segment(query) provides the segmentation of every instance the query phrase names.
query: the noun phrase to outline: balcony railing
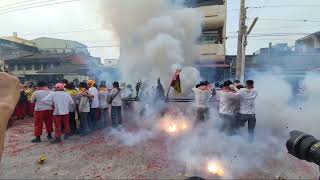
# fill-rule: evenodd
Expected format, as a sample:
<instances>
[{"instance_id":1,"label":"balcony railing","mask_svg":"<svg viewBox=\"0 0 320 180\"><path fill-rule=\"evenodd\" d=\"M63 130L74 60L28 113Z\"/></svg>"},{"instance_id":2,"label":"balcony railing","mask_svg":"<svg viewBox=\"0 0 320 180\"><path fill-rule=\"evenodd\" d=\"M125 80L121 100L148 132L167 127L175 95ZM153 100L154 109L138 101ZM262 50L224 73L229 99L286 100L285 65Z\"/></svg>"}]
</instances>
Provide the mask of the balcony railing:
<instances>
[{"instance_id":1,"label":"balcony railing","mask_svg":"<svg viewBox=\"0 0 320 180\"><path fill-rule=\"evenodd\" d=\"M188 7L198 7L205 6L220 5L224 5L224 0L186 0L186 2L185 2Z\"/></svg>"},{"instance_id":2,"label":"balcony railing","mask_svg":"<svg viewBox=\"0 0 320 180\"><path fill-rule=\"evenodd\" d=\"M203 63L216 62L224 62L225 58L225 49L224 44L199 44L198 47L199 56L198 58L199 62Z\"/></svg>"}]
</instances>

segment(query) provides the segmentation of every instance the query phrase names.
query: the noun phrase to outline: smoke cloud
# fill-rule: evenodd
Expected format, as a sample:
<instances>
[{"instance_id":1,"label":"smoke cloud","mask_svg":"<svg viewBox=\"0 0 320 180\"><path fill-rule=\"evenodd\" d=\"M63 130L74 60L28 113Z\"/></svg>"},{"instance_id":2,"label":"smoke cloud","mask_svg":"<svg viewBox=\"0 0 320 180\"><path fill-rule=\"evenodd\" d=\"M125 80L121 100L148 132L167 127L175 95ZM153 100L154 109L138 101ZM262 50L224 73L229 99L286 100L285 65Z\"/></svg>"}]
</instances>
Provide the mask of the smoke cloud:
<instances>
[{"instance_id":1,"label":"smoke cloud","mask_svg":"<svg viewBox=\"0 0 320 180\"><path fill-rule=\"evenodd\" d=\"M147 81L151 84L156 83L157 78L161 78L166 88L177 67L184 68L193 64L193 60L196 55L195 44L201 32L202 15L194 9L184 8L178 3L174 5L164 0L116 0L105 0L102 5L107 28L112 28L120 40L120 62L119 67L123 81L134 83L140 80ZM182 74L183 78L191 77L193 84L199 81L199 76L195 73L187 74ZM187 71L197 72L196 68L188 67ZM190 89L186 85L183 89Z\"/></svg>"},{"instance_id":2,"label":"smoke cloud","mask_svg":"<svg viewBox=\"0 0 320 180\"><path fill-rule=\"evenodd\" d=\"M320 113L318 109L320 102L320 76L307 75L304 81L304 97L300 99L293 93L291 85L287 81L269 73L262 74L252 73L256 75L250 78L255 80L259 95L256 102L257 125L256 130L256 141L250 145L247 141L247 129L242 129L239 135L231 137L219 132L220 119L216 111L213 107L209 121L182 134L168 139L168 156L185 165L188 172L193 175L206 176L203 172L207 161L219 161L225 169L224 178L236 178L244 176L256 169L266 173L275 177L266 176L266 178L273 178L279 176L290 178L296 178L296 169L292 168L279 170L279 167L265 166L275 160L282 161L292 161L296 160L287 154L285 143L291 130L296 129L304 131L320 137L320 133L317 129L317 124ZM164 85L168 85L173 74L177 68L183 68L181 75L181 81L184 98L191 94L191 89L200 79L199 72L191 66L196 55L195 44L201 32L201 26L202 18L200 13L193 9L182 8L178 10L171 4L164 0L105 0L102 5L107 28L112 28L120 40L121 52L119 68L123 81L132 83L142 80L150 83L145 89L151 89L156 84L156 79L160 77ZM156 126L160 119L159 113L163 110L163 105L156 105L150 100L140 105L130 118L135 120L138 130L134 132L125 130L114 131L110 132L119 138L125 145L132 146L162 134ZM190 103L183 106L177 105L178 113L186 112L191 122L195 117ZM302 177L308 177L313 175L301 173ZM292 105L294 99L300 108Z\"/></svg>"},{"instance_id":3,"label":"smoke cloud","mask_svg":"<svg viewBox=\"0 0 320 180\"><path fill-rule=\"evenodd\" d=\"M259 95L256 101L256 111L257 117L256 138L255 142L251 144L247 142L247 129L243 127L239 135L229 137L219 131L221 122L216 110L212 109L210 120L201 126L193 129L183 136L176 139L172 140L169 147L172 157L178 161L187 165L187 173L194 175L205 176L203 172L206 163L212 159L217 162L220 162L225 169L224 178L234 178L245 177L249 174L258 171L266 174L265 178L274 178L278 177L295 178L299 175L302 177L308 177L312 178L312 175L302 170L298 170L293 167L287 167L290 162L300 161L288 155L285 145L290 131L295 129L303 131L313 135L319 138L320 136L317 126L320 115L318 108L320 104L319 82L320 75L307 75L304 81L306 98L297 102L300 106L292 105L291 101L297 99L296 95L292 94L292 87L287 81L271 74L267 73L252 77L255 81ZM286 164L286 167L279 165L279 162ZM317 169L314 165L314 171L316 176ZM270 166L272 162L276 163L274 167Z\"/></svg>"}]
</instances>

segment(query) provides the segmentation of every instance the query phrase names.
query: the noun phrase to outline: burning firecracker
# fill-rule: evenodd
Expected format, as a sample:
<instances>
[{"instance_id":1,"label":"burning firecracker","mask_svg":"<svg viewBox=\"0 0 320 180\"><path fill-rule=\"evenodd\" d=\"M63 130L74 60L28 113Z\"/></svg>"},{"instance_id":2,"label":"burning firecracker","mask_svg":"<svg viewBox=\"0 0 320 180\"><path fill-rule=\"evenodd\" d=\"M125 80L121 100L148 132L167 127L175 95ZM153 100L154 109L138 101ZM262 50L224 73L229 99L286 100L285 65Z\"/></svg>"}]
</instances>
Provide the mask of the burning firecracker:
<instances>
[{"instance_id":1,"label":"burning firecracker","mask_svg":"<svg viewBox=\"0 0 320 180\"><path fill-rule=\"evenodd\" d=\"M168 133L169 134L175 134L189 130L191 126L189 121L186 118L182 117L175 118L170 116L167 116L160 120L160 129Z\"/></svg>"},{"instance_id":2,"label":"burning firecracker","mask_svg":"<svg viewBox=\"0 0 320 180\"><path fill-rule=\"evenodd\" d=\"M221 177L224 176L225 173L223 168L220 163L211 161L212 162L208 162L207 167L208 172L210 173Z\"/></svg>"}]
</instances>

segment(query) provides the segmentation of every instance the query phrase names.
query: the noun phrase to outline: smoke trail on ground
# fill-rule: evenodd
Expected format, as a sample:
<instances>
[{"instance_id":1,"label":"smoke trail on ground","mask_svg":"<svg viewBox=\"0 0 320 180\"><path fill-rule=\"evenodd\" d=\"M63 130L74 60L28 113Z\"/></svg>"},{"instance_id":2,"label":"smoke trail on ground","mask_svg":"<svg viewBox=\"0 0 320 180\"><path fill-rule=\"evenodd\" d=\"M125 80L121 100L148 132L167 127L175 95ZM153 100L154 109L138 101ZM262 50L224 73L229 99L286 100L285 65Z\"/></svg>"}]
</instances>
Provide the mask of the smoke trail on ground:
<instances>
[{"instance_id":1,"label":"smoke trail on ground","mask_svg":"<svg viewBox=\"0 0 320 180\"><path fill-rule=\"evenodd\" d=\"M112 129L110 133L109 134L119 138L123 144L127 145L128 146L133 146L139 143L141 143L145 141L154 137L157 134L150 130L143 130L143 129L136 132L129 132L123 129Z\"/></svg>"},{"instance_id":2,"label":"smoke trail on ground","mask_svg":"<svg viewBox=\"0 0 320 180\"><path fill-rule=\"evenodd\" d=\"M292 88L285 80L273 75L267 73L254 76L259 95L256 102L257 123L256 132L256 141L251 144L247 142L247 132L246 127L242 129L239 135L229 137L224 134L219 132L220 119L216 112L212 112L210 120L201 126L193 129L186 135L174 140L169 148L171 152L172 157L181 162L185 162L189 166L191 174L202 175L204 167L200 167L199 164L207 162L211 158L222 163L226 170L223 178L240 177L258 169L268 173L272 172L274 178L278 176L290 178L297 178L296 176L299 172L293 169L280 170L276 168L272 169L266 165L274 160L285 161L291 160L295 161L299 161L287 154L285 144L291 130L298 129L314 135L319 138L319 133L317 126L318 119L320 115L318 108L320 104L319 84L320 76L310 75L306 76L304 83L305 85L305 93L307 97L304 102L299 102L303 104L302 109L289 105L290 100L297 97L292 94Z\"/></svg>"}]
</instances>

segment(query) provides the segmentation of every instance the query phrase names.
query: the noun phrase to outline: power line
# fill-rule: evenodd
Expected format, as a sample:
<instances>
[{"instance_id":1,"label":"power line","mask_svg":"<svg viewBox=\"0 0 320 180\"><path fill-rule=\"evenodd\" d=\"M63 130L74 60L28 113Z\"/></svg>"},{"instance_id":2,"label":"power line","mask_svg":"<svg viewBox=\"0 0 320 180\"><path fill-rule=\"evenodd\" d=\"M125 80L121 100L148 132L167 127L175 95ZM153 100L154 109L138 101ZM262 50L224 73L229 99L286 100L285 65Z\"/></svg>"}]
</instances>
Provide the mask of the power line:
<instances>
[{"instance_id":1,"label":"power line","mask_svg":"<svg viewBox=\"0 0 320 180\"><path fill-rule=\"evenodd\" d=\"M10 4L4 5L5 6L0 6L0 8L11 6L19 4L22 4L26 2L38 1L36 0L27 0L23 1Z\"/></svg>"},{"instance_id":2,"label":"power line","mask_svg":"<svg viewBox=\"0 0 320 180\"><path fill-rule=\"evenodd\" d=\"M71 47L67 49L85 49L101 48L117 48L121 46L119 45L101 45L99 46L94 46L78 47ZM40 48L40 50L45 50L60 49L65 49L67 48Z\"/></svg>"},{"instance_id":3,"label":"power line","mask_svg":"<svg viewBox=\"0 0 320 180\"><path fill-rule=\"evenodd\" d=\"M271 33L262 33L250 34L253 35L308 35L313 33L306 32L308 33L302 32L291 32L287 33L279 32L273 32ZM227 33L235 34L238 32L229 32Z\"/></svg>"},{"instance_id":4,"label":"power line","mask_svg":"<svg viewBox=\"0 0 320 180\"><path fill-rule=\"evenodd\" d=\"M265 21L285 21L300 22L320 22L320 20L315 20L301 19L273 19L269 18L271 19L267 18L259 18L259 22L260 20ZM255 19L251 17L248 17L250 18L246 18L249 19Z\"/></svg>"},{"instance_id":5,"label":"power line","mask_svg":"<svg viewBox=\"0 0 320 180\"><path fill-rule=\"evenodd\" d=\"M315 5L310 4L308 5L272 5L262 6L248 7L249 8L255 9L264 8L272 8L287 7L320 7L320 4L313 4Z\"/></svg>"},{"instance_id":6,"label":"power line","mask_svg":"<svg viewBox=\"0 0 320 180\"><path fill-rule=\"evenodd\" d=\"M24 8L17 9L3 12L0 12L0 15L8 13L22 10L31 9L39 7L50 6L60 4L64 4L73 2L77 1L81 1L79 0L71 0L67 1L53 3L50 3L41 5L28 7Z\"/></svg>"},{"instance_id":7,"label":"power line","mask_svg":"<svg viewBox=\"0 0 320 180\"><path fill-rule=\"evenodd\" d=\"M320 27L320 24L315 24L313 25L308 25L300 26L302 25L296 26L298 25L294 26L284 26L280 27L266 28L255 28L255 30L272 30L270 29L274 30L275 28L280 29L285 29L294 28L298 28L313 27Z\"/></svg>"},{"instance_id":8,"label":"power line","mask_svg":"<svg viewBox=\"0 0 320 180\"><path fill-rule=\"evenodd\" d=\"M280 38L267 38L269 39L263 38L264 39L250 38L249 36L250 41L282 41L286 42L287 41L294 41L297 39L295 38L288 39ZM235 39L236 41L236 37L228 37L228 39Z\"/></svg>"},{"instance_id":9,"label":"power line","mask_svg":"<svg viewBox=\"0 0 320 180\"><path fill-rule=\"evenodd\" d=\"M102 31L106 29L100 28L95 28L93 29L88 29L80 30L66 31L56 32L44 33L26 34L22 34L20 35L27 36L35 36L48 35L63 34L76 33L85 32L98 31Z\"/></svg>"},{"instance_id":10,"label":"power line","mask_svg":"<svg viewBox=\"0 0 320 180\"><path fill-rule=\"evenodd\" d=\"M309 35L313 33L271 33L267 34L252 34L247 37L253 37L251 38L258 37L281 37L294 36ZM230 35L232 36L227 36L230 37L237 37L237 35Z\"/></svg>"},{"instance_id":11,"label":"power line","mask_svg":"<svg viewBox=\"0 0 320 180\"><path fill-rule=\"evenodd\" d=\"M47 0L45 1L38 1L40 2L26 1L29 2L34 2L33 3L23 3L23 4L11 7L7 7L7 8L0 7L0 11L5 11L14 9L22 7L27 6L38 4L42 4L42 3L55 1L57 0Z\"/></svg>"}]
</instances>

